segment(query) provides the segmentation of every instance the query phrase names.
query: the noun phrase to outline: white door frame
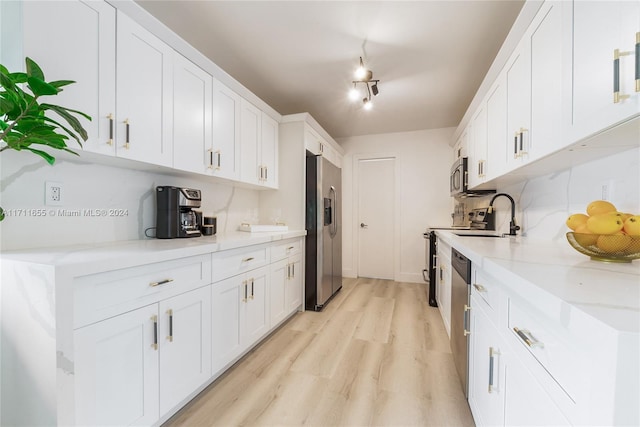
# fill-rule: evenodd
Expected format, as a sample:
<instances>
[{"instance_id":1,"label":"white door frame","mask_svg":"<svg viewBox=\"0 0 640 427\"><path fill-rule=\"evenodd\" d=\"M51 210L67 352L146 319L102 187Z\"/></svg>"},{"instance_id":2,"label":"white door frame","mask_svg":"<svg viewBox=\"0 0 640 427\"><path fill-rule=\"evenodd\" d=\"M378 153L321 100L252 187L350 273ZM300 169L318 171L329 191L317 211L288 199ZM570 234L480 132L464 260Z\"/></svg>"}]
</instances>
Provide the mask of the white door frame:
<instances>
[{"instance_id":1,"label":"white door frame","mask_svg":"<svg viewBox=\"0 0 640 427\"><path fill-rule=\"evenodd\" d=\"M395 181L394 192L394 214L395 220L393 226L393 240L394 244L393 257L393 272L394 280L398 282L400 271L400 238L401 226L400 191L401 187L400 164L400 158L398 154L393 152L376 152L378 153L353 154L353 172L352 176L353 188L353 216L352 220L353 250L352 259L354 258L355 271L356 277L360 277L360 259L359 255L360 247L359 237L360 227L359 184L359 162L362 160L370 160L390 158L394 159L394 177Z\"/></svg>"}]
</instances>

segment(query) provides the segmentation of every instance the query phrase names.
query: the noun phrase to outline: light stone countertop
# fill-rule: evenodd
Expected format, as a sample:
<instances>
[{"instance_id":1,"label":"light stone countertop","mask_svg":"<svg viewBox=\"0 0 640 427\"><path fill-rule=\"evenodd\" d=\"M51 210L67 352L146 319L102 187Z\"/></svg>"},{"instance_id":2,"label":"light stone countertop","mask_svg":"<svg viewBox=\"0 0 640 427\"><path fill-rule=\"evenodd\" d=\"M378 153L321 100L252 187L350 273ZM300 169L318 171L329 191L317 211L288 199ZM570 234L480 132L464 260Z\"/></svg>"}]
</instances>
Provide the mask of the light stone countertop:
<instances>
[{"instance_id":1,"label":"light stone countertop","mask_svg":"<svg viewBox=\"0 0 640 427\"><path fill-rule=\"evenodd\" d=\"M170 239L153 239L122 241L89 245L82 245L9 251L0 253L0 260L14 261L51 266L72 272L73 276L80 276L164 261L239 248L293 238L305 236L306 230L290 230L286 232L268 232L252 233L239 231L211 236L204 236L192 238Z\"/></svg>"},{"instance_id":2,"label":"light stone countertop","mask_svg":"<svg viewBox=\"0 0 640 427\"><path fill-rule=\"evenodd\" d=\"M629 263L609 263L594 261L576 251L566 242L558 242L538 240L522 237L511 238L471 237L456 236L452 231L438 230L436 235L469 258L474 264L528 301L535 305L542 311L557 311L563 309L559 305L566 305L578 310L589 317L603 323L619 332L640 333L640 259Z\"/></svg>"}]
</instances>

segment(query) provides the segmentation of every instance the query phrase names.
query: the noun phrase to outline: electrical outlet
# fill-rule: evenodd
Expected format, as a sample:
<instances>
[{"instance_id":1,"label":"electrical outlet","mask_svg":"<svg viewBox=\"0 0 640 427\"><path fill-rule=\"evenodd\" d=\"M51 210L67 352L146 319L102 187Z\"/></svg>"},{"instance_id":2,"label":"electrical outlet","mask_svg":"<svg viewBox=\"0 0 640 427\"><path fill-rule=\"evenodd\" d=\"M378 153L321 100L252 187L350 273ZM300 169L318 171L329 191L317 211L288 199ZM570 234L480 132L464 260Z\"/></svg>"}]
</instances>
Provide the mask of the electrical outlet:
<instances>
[{"instance_id":1,"label":"electrical outlet","mask_svg":"<svg viewBox=\"0 0 640 427\"><path fill-rule=\"evenodd\" d=\"M61 206L63 203L63 187L62 183L58 182L45 182L45 205L52 206Z\"/></svg>"},{"instance_id":2,"label":"electrical outlet","mask_svg":"<svg viewBox=\"0 0 640 427\"><path fill-rule=\"evenodd\" d=\"M601 199L603 200L612 201L614 197L613 193L614 189L614 182L613 180L609 180L601 183Z\"/></svg>"}]
</instances>

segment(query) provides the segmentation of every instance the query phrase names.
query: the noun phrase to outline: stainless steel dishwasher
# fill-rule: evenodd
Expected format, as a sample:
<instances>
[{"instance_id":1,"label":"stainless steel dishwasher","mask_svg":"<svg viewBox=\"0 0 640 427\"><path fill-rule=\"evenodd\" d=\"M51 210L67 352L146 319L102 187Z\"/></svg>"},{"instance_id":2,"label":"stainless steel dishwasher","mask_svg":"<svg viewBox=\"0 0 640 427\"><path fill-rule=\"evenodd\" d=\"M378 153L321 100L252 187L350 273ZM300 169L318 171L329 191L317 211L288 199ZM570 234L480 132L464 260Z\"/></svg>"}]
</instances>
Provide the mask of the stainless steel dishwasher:
<instances>
[{"instance_id":1,"label":"stainless steel dishwasher","mask_svg":"<svg viewBox=\"0 0 640 427\"><path fill-rule=\"evenodd\" d=\"M452 247L451 256L452 270L455 272L452 275L451 298L451 325L450 344L455 366L462 383L464 393L468 398L468 350L469 320L469 300L471 280L471 262L462 254Z\"/></svg>"}]
</instances>

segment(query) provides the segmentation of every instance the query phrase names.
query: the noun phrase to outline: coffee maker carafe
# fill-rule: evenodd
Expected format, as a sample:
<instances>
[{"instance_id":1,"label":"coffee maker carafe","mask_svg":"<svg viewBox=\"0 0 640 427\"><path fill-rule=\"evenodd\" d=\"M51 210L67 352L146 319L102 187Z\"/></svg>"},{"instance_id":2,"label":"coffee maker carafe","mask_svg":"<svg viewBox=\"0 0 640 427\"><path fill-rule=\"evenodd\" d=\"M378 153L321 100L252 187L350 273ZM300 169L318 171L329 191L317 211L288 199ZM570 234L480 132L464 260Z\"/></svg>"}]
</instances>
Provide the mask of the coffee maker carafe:
<instances>
[{"instance_id":1,"label":"coffee maker carafe","mask_svg":"<svg viewBox=\"0 0 640 427\"><path fill-rule=\"evenodd\" d=\"M156 218L156 238L173 238L198 237L201 235L200 226L196 213L193 209L201 207L201 194L200 190L167 186L158 186L156 189L157 213Z\"/></svg>"}]
</instances>

